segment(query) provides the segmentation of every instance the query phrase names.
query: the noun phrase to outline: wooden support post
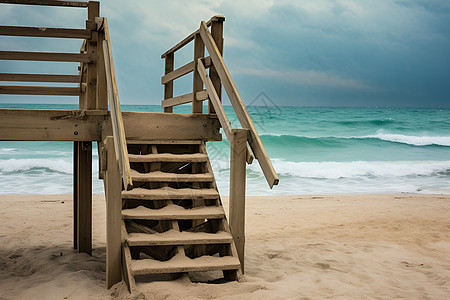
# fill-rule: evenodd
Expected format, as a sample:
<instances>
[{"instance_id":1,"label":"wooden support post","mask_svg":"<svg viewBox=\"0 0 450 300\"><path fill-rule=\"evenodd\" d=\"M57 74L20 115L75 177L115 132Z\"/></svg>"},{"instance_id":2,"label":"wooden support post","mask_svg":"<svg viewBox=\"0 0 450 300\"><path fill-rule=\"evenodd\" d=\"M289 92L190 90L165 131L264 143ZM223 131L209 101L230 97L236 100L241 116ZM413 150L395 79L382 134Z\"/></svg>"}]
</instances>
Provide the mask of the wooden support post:
<instances>
[{"instance_id":1,"label":"wooden support post","mask_svg":"<svg viewBox=\"0 0 450 300\"><path fill-rule=\"evenodd\" d=\"M77 236L78 230L78 190L79 186L78 179L78 162L79 156L78 151L80 142L75 141L73 144L73 199L73 245L74 249L78 249L78 234Z\"/></svg>"},{"instance_id":2,"label":"wooden support post","mask_svg":"<svg viewBox=\"0 0 450 300\"><path fill-rule=\"evenodd\" d=\"M230 227L235 243L241 265L241 269L244 274L244 258L245 236L245 198L246 176L246 163L247 141L249 130L245 129L232 129L232 134L233 139L230 143L230 181L229 204Z\"/></svg>"},{"instance_id":3,"label":"wooden support post","mask_svg":"<svg viewBox=\"0 0 450 300\"><path fill-rule=\"evenodd\" d=\"M198 67L197 64L198 59L204 57L205 47L202 39L200 34L196 34L194 40L194 58L193 81L193 87L192 110L193 113L202 113L203 109L203 101L198 101L196 97L196 93L203 90L203 82L197 70Z\"/></svg>"},{"instance_id":4,"label":"wooden support post","mask_svg":"<svg viewBox=\"0 0 450 300\"><path fill-rule=\"evenodd\" d=\"M223 23L225 18L220 16L216 16L211 19L212 23L211 24L211 34L214 40L221 55L223 55ZM209 73L209 76L217 93L218 97L221 102L222 99L222 87L221 83L220 78L214 65L211 65ZM213 105L210 100L208 104L208 114L214 114L215 110Z\"/></svg>"},{"instance_id":5,"label":"wooden support post","mask_svg":"<svg viewBox=\"0 0 450 300\"><path fill-rule=\"evenodd\" d=\"M174 53L171 53L166 56L165 57L165 74L167 74L173 71L174 69ZM169 83L164 84L164 99L174 98L173 97L173 81L167 82ZM173 107L164 107L164 112L167 113L172 113L173 111Z\"/></svg>"},{"instance_id":6,"label":"wooden support post","mask_svg":"<svg viewBox=\"0 0 450 300\"><path fill-rule=\"evenodd\" d=\"M113 137L107 137L105 144L106 153L107 167L104 180L106 197L106 238L107 242L106 251L106 280L108 289L118 282L122 280L121 269L121 226L122 220L121 215L122 201L121 197L122 185L120 172L115 151Z\"/></svg>"},{"instance_id":7,"label":"wooden support post","mask_svg":"<svg viewBox=\"0 0 450 300\"><path fill-rule=\"evenodd\" d=\"M107 84L105 64L104 57L103 44L103 40L105 40L105 33L103 29L98 31L97 52L98 57L97 58L97 81L96 108L99 110L108 110L107 93Z\"/></svg>"},{"instance_id":8,"label":"wooden support post","mask_svg":"<svg viewBox=\"0 0 450 300\"><path fill-rule=\"evenodd\" d=\"M78 251L91 255L92 251L92 142L78 142L78 163L77 182L78 186L77 193L77 222L76 220L77 228L77 247Z\"/></svg>"},{"instance_id":9,"label":"wooden support post","mask_svg":"<svg viewBox=\"0 0 450 300\"><path fill-rule=\"evenodd\" d=\"M97 65L98 67L97 48L98 34L97 29L96 18L99 17L99 2L93 1L88 1L88 19L86 22L86 29L92 30L91 40L88 38L86 48L87 54L91 56L92 61L87 64L87 85L85 106L84 109L91 110L96 109L97 83Z\"/></svg>"}]
</instances>

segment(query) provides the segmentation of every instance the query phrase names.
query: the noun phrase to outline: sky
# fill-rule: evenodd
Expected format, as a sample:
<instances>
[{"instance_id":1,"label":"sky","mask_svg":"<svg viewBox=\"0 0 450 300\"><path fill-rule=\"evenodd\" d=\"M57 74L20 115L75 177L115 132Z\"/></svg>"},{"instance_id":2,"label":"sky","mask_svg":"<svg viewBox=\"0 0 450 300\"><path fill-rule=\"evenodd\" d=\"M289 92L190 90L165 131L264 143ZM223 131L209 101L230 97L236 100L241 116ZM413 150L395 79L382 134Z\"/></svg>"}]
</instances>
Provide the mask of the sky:
<instances>
[{"instance_id":1,"label":"sky","mask_svg":"<svg viewBox=\"0 0 450 300\"><path fill-rule=\"evenodd\" d=\"M224 15L224 59L245 104L253 103L260 93L264 92L274 105L319 106L435 107L450 107L450 0L399 0L395 1L309 0L298 1L272 0L225 1L219 0L159 1L107 0L101 2L101 15L108 18L119 93L122 104L158 105L163 97L162 77L165 62L160 58L161 54L199 27L200 21L217 14ZM0 25L14 25L77 28L83 28L86 15L86 9L25 6L0 4ZM77 52L81 44L79 40L0 37L0 50ZM0 72L20 72L77 74L77 65L70 63L48 63L0 61ZM36 103L78 103L73 97L0 95L0 103L13 102ZM192 43L175 54L175 67L180 66L192 60L193 48ZM189 93L192 88L192 76L175 80L175 95Z\"/></svg>"}]
</instances>

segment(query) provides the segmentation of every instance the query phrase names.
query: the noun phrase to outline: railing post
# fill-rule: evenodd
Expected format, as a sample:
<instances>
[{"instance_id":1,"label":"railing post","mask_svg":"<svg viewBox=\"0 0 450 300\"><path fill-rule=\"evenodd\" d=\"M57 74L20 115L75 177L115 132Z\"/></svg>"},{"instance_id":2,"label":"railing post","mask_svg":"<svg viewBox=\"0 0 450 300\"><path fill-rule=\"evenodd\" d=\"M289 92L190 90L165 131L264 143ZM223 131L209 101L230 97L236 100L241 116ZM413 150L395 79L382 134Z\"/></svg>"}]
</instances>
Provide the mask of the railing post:
<instances>
[{"instance_id":1,"label":"railing post","mask_svg":"<svg viewBox=\"0 0 450 300\"><path fill-rule=\"evenodd\" d=\"M231 131L232 141L230 141L230 181L229 204L229 208L230 226L238 254L241 265L241 269L244 274L244 259L245 237L245 198L246 176L246 163L247 141L249 130L245 129L232 129Z\"/></svg>"},{"instance_id":2,"label":"railing post","mask_svg":"<svg viewBox=\"0 0 450 300\"><path fill-rule=\"evenodd\" d=\"M198 67L197 64L198 59L204 57L205 47L202 39L200 34L196 34L194 40L194 53L193 84L193 89L192 112L195 113L203 113L203 101L198 101L196 96L197 92L202 91L203 89L203 82L197 70Z\"/></svg>"},{"instance_id":3,"label":"railing post","mask_svg":"<svg viewBox=\"0 0 450 300\"><path fill-rule=\"evenodd\" d=\"M77 248L79 252L91 255L92 251L92 142L76 142L78 148L77 153L77 169L76 176L77 188L76 197L77 195L76 204L77 210L76 214L77 218L76 224L77 235L76 233L77 241Z\"/></svg>"},{"instance_id":4,"label":"railing post","mask_svg":"<svg viewBox=\"0 0 450 300\"><path fill-rule=\"evenodd\" d=\"M106 152L102 154L107 156L107 159L105 177L104 181L106 197L106 237L107 241L106 250L106 280L108 289L118 282L122 280L121 269L121 210L122 204L121 193L122 189L121 178L116 155L113 137L110 136L106 138L105 146Z\"/></svg>"},{"instance_id":5,"label":"railing post","mask_svg":"<svg viewBox=\"0 0 450 300\"><path fill-rule=\"evenodd\" d=\"M98 64L97 53L97 48L98 34L97 29L96 18L99 17L99 2L95 1L89 1L88 6L88 19L86 22L86 29L92 30L91 39L87 40L86 51L91 57L91 61L87 65L87 79L86 100L84 104L85 105L84 109L91 110L96 109L97 103L96 104L97 88L97 68Z\"/></svg>"},{"instance_id":6,"label":"railing post","mask_svg":"<svg viewBox=\"0 0 450 300\"><path fill-rule=\"evenodd\" d=\"M165 75L173 71L174 69L174 53L171 53L165 56ZM165 86L164 87L164 99L168 99L173 97L173 80L163 85ZM164 110L165 113L172 113L173 111L173 107L165 107Z\"/></svg>"},{"instance_id":7,"label":"railing post","mask_svg":"<svg viewBox=\"0 0 450 300\"><path fill-rule=\"evenodd\" d=\"M223 23L225 21L225 17L221 16L214 16L211 20L211 34L218 48L221 55L223 54ZM209 77L210 77L218 96L220 102L222 98L222 88L220 78L214 65L211 65L209 73ZM214 107L210 99L208 105L208 114L214 114L215 112Z\"/></svg>"},{"instance_id":8,"label":"railing post","mask_svg":"<svg viewBox=\"0 0 450 300\"><path fill-rule=\"evenodd\" d=\"M97 47L97 86L96 105L97 110L108 110L107 93L106 73L103 50L103 42L105 39L105 34L103 26L103 18L100 18L96 25L97 25L97 32L98 36Z\"/></svg>"}]
</instances>

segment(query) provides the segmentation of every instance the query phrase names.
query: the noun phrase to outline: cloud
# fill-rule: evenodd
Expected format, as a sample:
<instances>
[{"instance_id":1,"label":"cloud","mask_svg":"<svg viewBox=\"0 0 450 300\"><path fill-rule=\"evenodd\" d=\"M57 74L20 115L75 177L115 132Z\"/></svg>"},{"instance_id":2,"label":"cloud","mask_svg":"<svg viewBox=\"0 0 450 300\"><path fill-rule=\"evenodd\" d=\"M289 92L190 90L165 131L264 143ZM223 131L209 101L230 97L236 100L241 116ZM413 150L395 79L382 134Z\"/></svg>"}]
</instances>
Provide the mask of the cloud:
<instances>
[{"instance_id":1,"label":"cloud","mask_svg":"<svg viewBox=\"0 0 450 300\"><path fill-rule=\"evenodd\" d=\"M233 74L246 75L270 78L287 81L294 84L299 85L315 86L357 89L371 89L372 87L358 80L349 78L345 78L331 72L318 71L314 70L283 70L261 69L248 68L246 69L238 69L233 71Z\"/></svg>"},{"instance_id":2,"label":"cloud","mask_svg":"<svg viewBox=\"0 0 450 300\"><path fill-rule=\"evenodd\" d=\"M207 20L214 14L225 14L224 35L225 40L224 59L232 74L239 75L240 94L257 94L263 81L267 88L294 103L303 95L305 103L313 97L324 99L332 97L342 104L353 95L361 101L361 105L381 103L377 98L392 99L413 99L428 105L428 99L437 99L435 103L448 102L450 73L450 61L447 57L450 50L450 2L446 0L406 0L384 1L358 0L247 0L176 0L172 1L114 0L101 1L101 15L108 18L120 95L124 103L159 104L163 90L159 80L165 68L160 55L193 31L197 29L201 20ZM2 4L0 10L1 25L47 26L52 27L83 28L86 15L86 9L57 8ZM76 52L79 48L78 41L44 41L36 39L0 37L0 50L15 50ZM0 68L6 72L34 72L38 67L29 70L24 67L29 62L5 62L0 62ZM175 54L175 63L177 67L192 60L193 48L191 44ZM180 91L179 87L192 88L189 78L183 84L182 80L175 81L175 92ZM56 68L56 62L47 69L41 71L51 73L66 71ZM75 73L77 68L64 65L68 73ZM372 96L369 102L365 96ZM299 85L303 93L299 93Z\"/></svg>"}]
</instances>

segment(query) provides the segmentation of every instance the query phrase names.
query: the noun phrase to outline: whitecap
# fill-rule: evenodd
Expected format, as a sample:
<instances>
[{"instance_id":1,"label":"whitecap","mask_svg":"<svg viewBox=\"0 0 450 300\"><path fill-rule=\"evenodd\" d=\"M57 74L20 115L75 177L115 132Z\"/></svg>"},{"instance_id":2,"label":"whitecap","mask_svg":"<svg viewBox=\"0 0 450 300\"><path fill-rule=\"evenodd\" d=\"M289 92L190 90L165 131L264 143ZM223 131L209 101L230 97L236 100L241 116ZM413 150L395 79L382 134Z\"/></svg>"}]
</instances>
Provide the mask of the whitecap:
<instances>
[{"instance_id":1,"label":"whitecap","mask_svg":"<svg viewBox=\"0 0 450 300\"><path fill-rule=\"evenodd\" d=\"M441 174L450 171L450 161L362 161L340 162L329 161L319 162L294 162L281 159L272 159L275 169L280 176L290 176L302 178L317 178L330 179L360 177L393 177L416 176L429 176ZM259 166L253 165L248 166L252 172L261 172Z\"/></svg>"}]
</instances>

